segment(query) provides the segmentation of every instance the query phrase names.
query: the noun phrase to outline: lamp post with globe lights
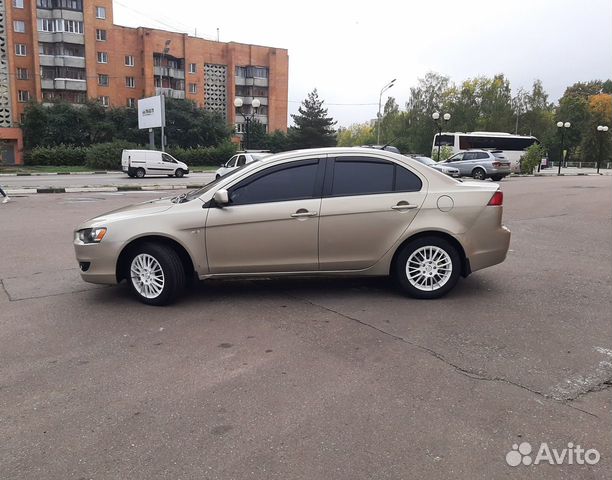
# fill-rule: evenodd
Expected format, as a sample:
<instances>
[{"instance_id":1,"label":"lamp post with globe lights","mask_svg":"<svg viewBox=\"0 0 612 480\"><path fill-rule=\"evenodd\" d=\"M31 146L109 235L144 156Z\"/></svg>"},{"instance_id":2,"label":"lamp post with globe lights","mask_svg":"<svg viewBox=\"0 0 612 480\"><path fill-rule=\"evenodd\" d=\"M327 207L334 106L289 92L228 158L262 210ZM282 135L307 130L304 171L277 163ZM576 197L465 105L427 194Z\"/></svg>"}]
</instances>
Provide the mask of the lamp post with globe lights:
<instances>
[{"instance_id":1,"label":"lamp post with globe lights","mask_svg":"<svg viewBox=\"0 0 612 480\"><path fill-rule=\"evenodd\" d=\"M437 160L439 163L441 154L441 136L443 128L440 119L440 113L435 111L432 115L432 119L436 122L438 133L436 141L438 147L438 151ZM445 113L442 117L445 122L447 122L450 120L451 116L449 113Z\"/></svg>"},{"instance_id":2,"label":"lamp post with globe lights","mask_svg":"<svg viewBox=\"0 0 612 480\"><path fill-rule=\"evenodd\" d=\"M599 134L599 154L597 162L597 174L601 173L600 172L600 165L602 154L602 146L605 134L606 133L608 132L609 128L608 126L604 126L600 125L596 127Z\"/></svg>"},{"instance_id":3,"label":"lamp post with globe lights","mask_svg":"<svg viewBox=\"0 0 612 480\"><path fill-rule=\"evenodd\" d=\"M561 167L565 159L564 150L564 142L565 130L570 128L572 123L568 122L564 122L560 121L556 124L561 134L561 154L559 163L558 168L558 175L561 175Z\"/></svg>"},{"instance_id":4,"label":"lamp post with globe lights","mask_svg":"<svg viewBox=\"0 0 612 480\"><path fill-rule=\"evenodd\" d=\"M256 98L253 99L251 104L252 108L252 113L248 114L243 113L242 108L244 104L242 98L236 97L234 101L234 106L239 110L237 112L241 114L245 121L245 133L246 139L245 146L245 150L249 150L250 132L250 125L255 118L257 111L261 104L260 100Z\"/></svg>"}]
</instances>

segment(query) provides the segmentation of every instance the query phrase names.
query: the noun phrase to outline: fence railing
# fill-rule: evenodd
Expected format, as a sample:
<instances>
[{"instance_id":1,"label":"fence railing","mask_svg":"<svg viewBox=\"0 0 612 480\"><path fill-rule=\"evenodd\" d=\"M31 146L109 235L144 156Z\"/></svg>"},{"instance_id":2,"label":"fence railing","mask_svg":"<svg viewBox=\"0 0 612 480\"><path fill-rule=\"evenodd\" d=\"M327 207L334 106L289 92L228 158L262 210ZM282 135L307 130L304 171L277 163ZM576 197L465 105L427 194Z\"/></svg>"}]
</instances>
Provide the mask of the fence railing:
<instances>
[{"instance_id":1,"label":"fence railing","mask_svg":"<svg viewBox=\"0 0 612 480\"><path fill-rule=\"evenodd\" d=\"M597 168L597 162L567 162L563 163L562 167L569 168ZM600 169L608 169L612 168L612 162L601 162ZM558 167L559 163L558 161L556 162L552 162L553 167Z\"/></svg>"}]
</instances>

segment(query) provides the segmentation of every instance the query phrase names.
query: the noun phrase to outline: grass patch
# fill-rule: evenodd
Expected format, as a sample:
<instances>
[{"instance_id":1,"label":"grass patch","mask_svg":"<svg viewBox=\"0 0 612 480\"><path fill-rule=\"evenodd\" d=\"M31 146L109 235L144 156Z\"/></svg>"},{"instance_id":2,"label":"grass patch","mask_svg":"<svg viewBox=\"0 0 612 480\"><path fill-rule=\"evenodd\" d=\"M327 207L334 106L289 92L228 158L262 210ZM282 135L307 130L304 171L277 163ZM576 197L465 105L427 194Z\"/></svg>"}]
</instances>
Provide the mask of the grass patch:
<instances>
[{"instance_id":1,"label":"grass patch","mask_svg":"<svg viewBox=\"0 0 612 480\"><path fill-rule=\"evenodd\" d=\"M83 166L0 166L0 173L28 174L39 173L59 173L63 174L85 172L91 172L93 169Z\"/></svg>"}]
</instances>

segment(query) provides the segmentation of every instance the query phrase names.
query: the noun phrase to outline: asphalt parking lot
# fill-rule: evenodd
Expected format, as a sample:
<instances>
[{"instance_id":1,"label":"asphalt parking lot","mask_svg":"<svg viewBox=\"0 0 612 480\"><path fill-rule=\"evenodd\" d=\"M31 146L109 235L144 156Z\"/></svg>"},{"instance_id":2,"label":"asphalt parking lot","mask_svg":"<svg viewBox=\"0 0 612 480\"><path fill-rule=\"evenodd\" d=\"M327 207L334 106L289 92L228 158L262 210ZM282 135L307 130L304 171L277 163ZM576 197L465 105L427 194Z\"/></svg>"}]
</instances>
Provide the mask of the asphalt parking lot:
<instances>
[{"instance_id":1,"label":"asphalt parking lot","mask_svg":"<svg viewBox=\"0 0 612 480\"><path fill-rule=\"evenodd\" d=\"M443 300L419 301L403 297L387 279L277 280L200 282L178 304L163 308L147 307L131 299L126 287L102 287L81 283L72 248L72 230L80 221L119 206L160 196L159 192L34 195L0 206L0 346L0 479L359 479L538 478L599 479L612 477L610 416L612 375L611 287L612 177L512 178L504 181L505 221L514 233L506 263L471 275ZM601 452L597 465L507 465L505 455L521 442L561 449L570 442Z\"/></svg>"}]
</instances>

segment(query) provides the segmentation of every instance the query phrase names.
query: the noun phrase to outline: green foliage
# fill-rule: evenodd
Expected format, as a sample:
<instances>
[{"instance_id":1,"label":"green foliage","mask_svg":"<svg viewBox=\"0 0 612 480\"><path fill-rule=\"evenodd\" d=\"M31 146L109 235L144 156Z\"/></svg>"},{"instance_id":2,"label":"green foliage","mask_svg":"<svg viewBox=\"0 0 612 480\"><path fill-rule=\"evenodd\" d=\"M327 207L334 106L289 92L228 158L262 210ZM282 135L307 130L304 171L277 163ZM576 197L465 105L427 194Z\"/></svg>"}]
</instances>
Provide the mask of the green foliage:
<instances>
[{"instance_id":1,"label":"green foliage","mask_svg":"<svg viewBox=\"0 0 612 480\"><path fill-rule=\"evenodd\" d=\"M436 161L442 161L446 160L451 157L453 153L453 149L451 147L447 146L442 146L440 149L440 154L438 159L438 148L436 147L433 148L431 154L431 158Z\"/></svg>"},{"instance_id":2,"label":"green foliage","mask_svg":"<svg viewBox=\"0 0 612 480\"><path fill-rule=\"evenodd\" d=\"M291 127L288 134L290 143L296 148L311 148L331 146L336 146L336 133L333 127L336 123L332 118L327 116L328 111L323 106L324 101L318 97L318 93L315 88L302 103L298 110L299 114L291 114L296 127Z\"/></svg>"},{"instance_id":3,"label":"green foliage","mask_svg":"<svg viewBox=\"0 0 612 480\"><path fill-rule=\"evenodd\" d=\"M95 170L121 170L121 154L124 149L134 149L139 147L132 143L120 140L111 142L96 144L86 149L86 166Z\"/></svg>"},{"instance_id":4,"label":"green foliage","mask_svg":"<svg viewBox=\"0 0 612 480\"><path fill-rule=\"evenodd\" d=\"M236 151L236 145L228 141L217 146L211 147L206 147L184 148L178 147L169 149L167 152L178 160L183 162L190 166L217 166L227 161Z\"/></svg>"},{"instance_id":5,"label":"green foliage","mask_svg":"<svg viewBox=\"0 0 612 480\"><path fill-rule=\"evenodd\" d=\"M543 146L539 144L534 144L526 150L526 153L522 156L520 165L521 167L521 173L531 174L537 166L541 164L541 160L545 155L545 151Z\"/></svg>"},{"instance_id":6,"label":"green foliage","mask_svg":"<svg viewBox=\"0 0 612 480\"><path fill-rule=\"evenodd\" d=\"M248 149L252 150L255 149L266 149L267 138L265 125L255 119L250 122L249 127L248 145ZM244 138L246 139L246 135Z\"/></svg>"},{"instance_id":7,"label":"green foliage","mask_svg":"<svg viewBox=\"0 0 612 480\"><path fill-rule=\"evenodd\" d=\"M26 108L21 126L23 130L26 150L41 146L71 145L86 146L119 140L141 144L148 143L148 132L138 129L137 110L132 108L105 108L97 102L92 101L77 106L63 102L57 102L50 106L34 103L29 104ZM224 119L219 114L200 109L193 101L166 98L166 135L170 145L180 147L214 146L230 138L231 132ZM157 128L157 144L161 143L159 136L160 132Z\"/></svg>"},{"instance_id":8,"label":"green foliage","mask_svg":"<svg viewBox=\"0 0 612 480\"><path fill-rule=\"evenodd\" d=\"M83 147L63 145L48 147L36 147L29 152L24 158L25 164L29 165L44 166L81 166L85 164L87 149Z\"/></svg>"},{"instance_id":9,"label":"green foliage","mask_svg":"<svg viewBox=\"0 0 612 480\"><path fill-rule=\"evenodd\" d=\"M342 147L353 146L367 145L376 143L376 129L368 123L364 123L360 124L354 124L346 128L339 128L337 135L337 145ZM381 124L381 130L386 131L386 129L384 130Z\"/></svg>"}]
</instances>

